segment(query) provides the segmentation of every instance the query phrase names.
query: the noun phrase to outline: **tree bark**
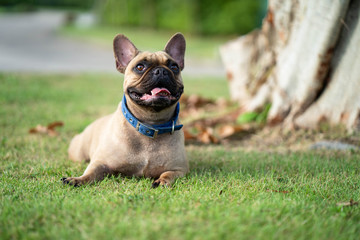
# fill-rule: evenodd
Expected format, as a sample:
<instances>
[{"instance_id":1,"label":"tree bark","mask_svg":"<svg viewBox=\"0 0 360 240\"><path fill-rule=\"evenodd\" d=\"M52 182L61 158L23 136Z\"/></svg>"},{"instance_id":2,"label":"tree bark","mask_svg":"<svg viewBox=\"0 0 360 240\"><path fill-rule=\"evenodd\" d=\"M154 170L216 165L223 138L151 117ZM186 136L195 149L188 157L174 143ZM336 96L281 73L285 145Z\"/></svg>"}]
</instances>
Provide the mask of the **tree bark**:
<instances>
[{"instance_id":1,"label":"tree bark","mask_svg":"<svg viewBox=\"0 0 360 240\"><path fill-rule=\"evenodd\" d=\"M268 6L268 12L261 29L256 30L221 47L220 51L226 69L230 87L230 92L233 99L239 101L244 111L256 111L262 108L265 103L271 103L271 108L268 115L268 123L273 124L281 123L288 128L299 127L314 128L321 122L328 122L332 124L344 123L350 131L356 130L360 131L360 27L359 19L360 0L270 0Z\"/></svg>"}]
</instances>

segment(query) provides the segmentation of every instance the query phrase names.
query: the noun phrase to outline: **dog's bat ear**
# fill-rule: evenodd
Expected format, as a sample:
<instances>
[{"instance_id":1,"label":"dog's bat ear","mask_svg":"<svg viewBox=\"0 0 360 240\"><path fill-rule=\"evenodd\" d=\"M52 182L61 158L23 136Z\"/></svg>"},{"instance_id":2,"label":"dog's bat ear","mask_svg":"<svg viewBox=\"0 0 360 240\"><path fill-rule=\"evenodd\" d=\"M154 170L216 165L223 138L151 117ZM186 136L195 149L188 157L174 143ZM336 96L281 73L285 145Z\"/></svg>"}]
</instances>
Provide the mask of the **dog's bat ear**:
<instances>
[{"instance_id":1,"label":"dog's bat ear","mask_svg":"<svg viewBox=\"0 0 360 240\"><path fill-rule=\"evenodd\" d=\"M117 34L119 35L116 35L113 42L115 59L116 63L116 67L119 72L124 73L126 68L129 63L139 52L138 50L132 42L125 36L121 34Z\"/></svg>"},{"instance_id":2,"label":"dog's bat ear","mask_svg":"<svg viewBox=\"0 0 360 240\"><path fill-rule=\"evenodd\" d=\"M165 52L169 54L179 65L182 71L184 68L184 59L186 46L186 42L184 36L180 33L176 33L175 35L171 37L171 38L168 42L165 47Z\"/></svg>"}]
</instances>

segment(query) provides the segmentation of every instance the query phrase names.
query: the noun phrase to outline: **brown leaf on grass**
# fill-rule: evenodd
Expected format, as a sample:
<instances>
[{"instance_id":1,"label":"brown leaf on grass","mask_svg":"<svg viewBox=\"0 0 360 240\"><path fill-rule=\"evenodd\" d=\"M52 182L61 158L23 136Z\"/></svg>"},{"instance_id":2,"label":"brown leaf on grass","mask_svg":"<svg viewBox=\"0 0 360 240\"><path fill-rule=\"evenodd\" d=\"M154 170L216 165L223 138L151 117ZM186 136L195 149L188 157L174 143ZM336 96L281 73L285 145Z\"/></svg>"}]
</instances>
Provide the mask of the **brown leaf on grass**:
<instances>
[{"instance_id":1,"label":"brown leaf on grass","mask_svg":"<svg viewBox=\"0 0 360 240\"><path fill-rule=\"evenodd\" d=\"M48 124L47 128L53 130L54 130L55 127L61 127L65 124L61 121L54 121L56 122L51 122L53 123Z\"/></svg>"},{"instance_id":2,"label":"brown leaf on grass","mask_svg":"<svg viewBox=\"0 0 360 240\"><path fill-rule=\"evenodd\" d=\"M196 140L201 143L205 144L218 143L225 138L233 135L243 130L241 126L236 125L236 121L242 109L237 109L230 112L224 113L225 110L233 104L224 98L220 98L216 101L202 97L198 95L183 95L180 100L180 101L183 106L181 113L183 118L190 117L195 120L187 123L186 126L187 130L193 129L196 134L192 134L188 131L185 131L185 140ZM196 118L210 112L217 113L222 112L221 116L218 115L213 117L208 117Z\"/></svg>"},{"instance_id":3,"label":"brown leaf on grass","mask_svg":"<svg viewBox=\"0 0 360 240\"><path fill-rule=\"evenodd\" d=\"M44 126L40 125L40 124L35 127L30 129L29 132L31 134L45 134L51 136L57 136L58 134L55 129L57 127L61 127L65 124L64 123L60 121L56 121L51 123L46 126Z\"/></svg>"},{"instance_id":4,"label":"brown leaf on grass","mask_svg":"<svg viewBox=\"0 0 360 240\"><path fill-rule=\"evenodd\" d=\"M288 191L284 191L274 190L268 189L265 191L270 192L274 192L286 194L291 193Z\"/></svg>"},{"instance_id":5,"label":"brown leaf on grass","mask_svg":"<svg viewBox=\"0 0 360 240\"><path fill-rule=\"evenodd\" d=\"M30 129L29 132L30 134L41 133L45 134L47 131L47 127L41 125L37 125L36 127Z\"/></svg>"},{"instance_id":6,"label":"brown leaf on grass","mask_svg":"<svg viewBox=\"0 0 360 240\"><path fill-rule=\"evenodd\" d=\"M213 135L213 131L212 129L202 128L196 128L198 133L197 134L193 134L189 132L185 127L184 129L184 135L185 141L197 141L206 144L215 143L219 143L219 140Z\"/></svg>"},{"instance_id":7,"label":"brown leaf on grass","mask_svg":"<svg viewBox=\"0 0 360 240\"><path fill-rule=\"evenodd\" d=\"M243 129L244 128L238 125L232 124L227 124L222 126L217 130L219 136L223 139L224 138L229 137L235 134L236 133L241 132Z\"/></svg>"},{"instance_id":8,"label":"brown leaf on grass","mask_svg":"<svg viewBox=\"0 0 360 240\"><path fill-rule=\"evenodd\" d=\"M359 204L359 202L357 202L352 199L349 200L351 201L345 202L340 202L335 205L339 206L354 206Z\"/></svg>"},{"instance_id":9,"label":"brown leaf on grass","mask_svg":"<svg viewBox=\"0 0 360 240\"><path fill-rule=\"evenodd\" d=\"M219 143L219 139L214 136L214 130L211 128L205 128L203 131L199 132L197 136L197 140L202 143L208 144L212 143L216 144Z\"/></svg>"}]
</instances>

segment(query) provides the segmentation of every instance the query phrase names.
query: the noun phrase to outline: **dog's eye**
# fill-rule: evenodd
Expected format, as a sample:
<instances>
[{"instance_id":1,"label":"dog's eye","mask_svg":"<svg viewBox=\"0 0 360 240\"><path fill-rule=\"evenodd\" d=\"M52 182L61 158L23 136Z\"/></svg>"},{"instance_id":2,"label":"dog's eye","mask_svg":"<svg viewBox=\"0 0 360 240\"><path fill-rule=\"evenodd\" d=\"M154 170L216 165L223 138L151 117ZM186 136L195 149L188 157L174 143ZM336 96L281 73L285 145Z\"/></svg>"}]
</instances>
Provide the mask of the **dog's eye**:
<instances>
[{"instance_id":1,"label":"dog's eye","mask_svg":"<svg viewBox=\"0 0 360 240\"><path fill-rule=\"evenodd\" d=\"M145 69L145 66L142 64L138 64L136 67L136 71L137 69L140 73L141 72Z\"/></svg>"},{"instance_id":2,"label":"dog's eye","mask_svg":"<svg viewBox=\"0 0 360 240\"><path fill-rule=\"evenodd\" d=\"M179 68L176 64L172 64L170 67L170 68L174 73L178 73L179 72Z\"/></svg>"}]
</instances>

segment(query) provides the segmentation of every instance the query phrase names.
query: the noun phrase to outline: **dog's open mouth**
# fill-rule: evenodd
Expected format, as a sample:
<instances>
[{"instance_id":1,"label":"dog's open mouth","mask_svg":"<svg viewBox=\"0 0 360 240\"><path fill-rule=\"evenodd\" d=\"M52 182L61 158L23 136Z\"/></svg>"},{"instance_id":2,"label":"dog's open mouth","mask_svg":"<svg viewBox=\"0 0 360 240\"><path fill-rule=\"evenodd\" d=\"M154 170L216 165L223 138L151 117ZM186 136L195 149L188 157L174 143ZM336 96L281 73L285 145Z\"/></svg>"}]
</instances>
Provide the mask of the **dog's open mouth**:
<instances>
[{"instance_id":1,"label":"dog's open mouth","mask_svg":"<svg viewBox=\"0 0 360 240\"><path fill-rule=\"evenodd\" d=\"M134 98L138 100L148 101L149 100L158 99L160 98L172 100L176 100L176 97L172 95L170 91L168 90L169 89L156 87L149 92L148 93L144 93L142 94L134 91L130 91L130 95Z\"/></svg>"},{"instance_id":2,"label":"dog's open mouth","mask_svg":"<svg viewBox=\"0 0 360 240\"><path fill-rule=\"evenodd\" d=\"M149 89L152 90L145 90L134 88L128 88L127 91L130 98L138 105L151 108L156 111L160 111L163 109L173 105L179 100L183 92L183 87L176 89L171 89L168 87L161 86L157 86Z\"/></svg>"}]
</instances>

